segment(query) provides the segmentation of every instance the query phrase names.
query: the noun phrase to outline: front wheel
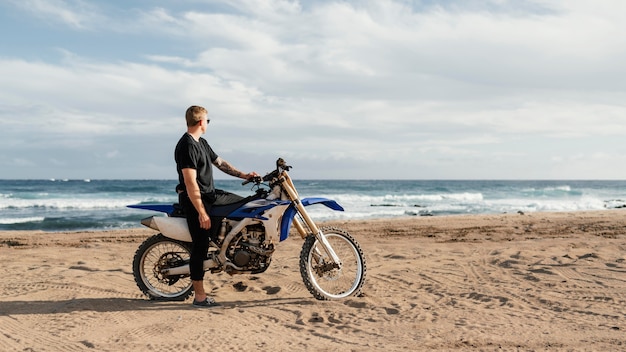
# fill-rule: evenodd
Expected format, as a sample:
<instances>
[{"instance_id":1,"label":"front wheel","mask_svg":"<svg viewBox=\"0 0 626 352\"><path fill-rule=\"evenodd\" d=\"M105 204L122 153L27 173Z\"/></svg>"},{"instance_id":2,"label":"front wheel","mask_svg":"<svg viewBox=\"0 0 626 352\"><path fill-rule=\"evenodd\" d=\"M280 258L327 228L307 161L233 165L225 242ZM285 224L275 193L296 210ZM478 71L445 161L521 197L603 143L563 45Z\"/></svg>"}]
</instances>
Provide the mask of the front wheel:
<instances>
[{"instance_id":1,"label":"front wheel","mask_svg":"<svg viewBox=\"0 0 626 352\"><path fill-rule=\"evenodd\" d=\"M360 294L365 280L366 268L365 258L362 250L358 243L348 232L338 228L330 227L320 228L342 263L341 268L332 262L321 245L313 235L306 237L300 256L300 272L306 287L315 298L321 300L336 300Z\"/></svg>"},{"instance_id":2,"label":"front wheel","mask_svg":"<svg viewBox=\"0 0 626 352\"><path fill-rule=\"evenodd\" d=\"M163 270L169 268L184 265L189 263L191 244L171 239L166 237L161 234L157 234L145 240L139 247L134 255L133 266L133 274L136 284L143 293L151 299L156 300L185 300L192 294L192 283L189 275L168 275L164 274Z\"/></svg>"}]
</instances>

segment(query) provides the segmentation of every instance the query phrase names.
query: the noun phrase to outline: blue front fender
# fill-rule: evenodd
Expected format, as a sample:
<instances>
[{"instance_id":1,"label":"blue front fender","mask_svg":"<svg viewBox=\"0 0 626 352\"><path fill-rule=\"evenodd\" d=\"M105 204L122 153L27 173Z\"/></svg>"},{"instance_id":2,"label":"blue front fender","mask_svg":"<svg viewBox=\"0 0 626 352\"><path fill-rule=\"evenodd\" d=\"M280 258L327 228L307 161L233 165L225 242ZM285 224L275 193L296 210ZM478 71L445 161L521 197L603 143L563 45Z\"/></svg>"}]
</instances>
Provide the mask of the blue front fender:
<instances>
[{"instance_id":1,"label":"blue front fender","mask_svg":"<svg viewBox=\"0 0 626 352\"><path fill-rule=\"evenodd\" d=\"M284 213L281 225L281 230L280 241L287 239L289 234L293 219L296 213L296 208L292 203L287 209ZM305 198L300 201L305 206L316 204L322 204L331 209L337 211L344 211L344 208L335 201L327 198L316 197L312 198Z\"/></svg>"}]
</instances>

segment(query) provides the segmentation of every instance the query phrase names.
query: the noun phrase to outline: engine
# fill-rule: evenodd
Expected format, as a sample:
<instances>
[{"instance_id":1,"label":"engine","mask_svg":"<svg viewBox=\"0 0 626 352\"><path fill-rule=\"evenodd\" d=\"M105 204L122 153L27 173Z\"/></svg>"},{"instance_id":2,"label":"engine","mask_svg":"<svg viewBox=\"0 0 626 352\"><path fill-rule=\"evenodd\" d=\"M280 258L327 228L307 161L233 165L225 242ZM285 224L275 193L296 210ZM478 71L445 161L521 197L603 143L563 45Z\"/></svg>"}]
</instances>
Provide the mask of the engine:
<instances>
[{"instance_id":1,"label":"engine","mask_svg":"<svg viewBox=\"0 0 626 352\"><path fill-rule=\"evenodd\" d=\"M265 240L265 230L261 224L256 224L245 227L232 241L227 250L226 256L237 268L230 267L225 270L230 274L241 273L252 273L254 274L264 272L269 266L274 249L274 244L264 244Z\"/></svg>"}]
</instances>

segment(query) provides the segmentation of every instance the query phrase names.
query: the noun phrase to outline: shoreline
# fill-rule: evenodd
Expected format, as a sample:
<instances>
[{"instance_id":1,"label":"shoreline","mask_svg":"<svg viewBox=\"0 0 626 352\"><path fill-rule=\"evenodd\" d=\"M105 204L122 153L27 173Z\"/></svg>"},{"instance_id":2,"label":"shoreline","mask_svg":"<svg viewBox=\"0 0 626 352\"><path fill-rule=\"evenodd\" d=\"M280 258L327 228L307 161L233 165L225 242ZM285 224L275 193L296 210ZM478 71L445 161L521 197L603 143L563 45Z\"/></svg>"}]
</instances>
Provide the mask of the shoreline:
<instances>
[{"instance_id":1,"label":"shoreline","mask_svg":"<svg viewBox=\"0 0 626 352\"><path fill-rule=\"evenodd\" d=\"M158 302L146 300L137 288L132 275L132 259L139 244L157 231L146 228L58 233L22 231L0 231L0 250L11 279L0 282L0 351L22 351L90 350L109 351L127 350L140 351L184 349L249 350L378 350L382 351L429 350L469 351L474 350L622 350L626 344L626 213L619 209L598 211L465 215L329 221L319 225L345 228L356 238L367 256L367 276L362 296L339 301L316 301L306 289L299 274L299 255L302 241L296 234L279 244L267 273L253 275L206 274L206 288L225 308L218 311L192 309L189 299L185 302Z\"/></svg>"},{"instance_id":2,"label":"shoreline","mask_svg":"<svg viewBox=\"0 0 626 352\"><path fill-rule=\"evenodd\" d=\"M579 214L613 212L618 212L623 211L626 217L626 206L613 208L587 210L567 211L555 211L525 212L519 211L515 213L491 213L469 214L453 214L431 215L407 215L384 217L356 219L338 219L315 221L322 226L326 224L347 224L363 222L397 222L404 223L416 221L426 221L424 219L451 219L474 218L478 219L501 216L529 216L529 217L546 215L551 216L550 214ZM33 230L0 230L0 237L4 235L13 234L23 235L24 234L59 234L61 235L83 233L114 233L127 231L130 232L136 232L147 228L143 226L139 225L137 227L127 228L105 229L60 230L48 231L39 229ZM436 220L433 222L440 222Z\"/></svg>"}]
</instances>

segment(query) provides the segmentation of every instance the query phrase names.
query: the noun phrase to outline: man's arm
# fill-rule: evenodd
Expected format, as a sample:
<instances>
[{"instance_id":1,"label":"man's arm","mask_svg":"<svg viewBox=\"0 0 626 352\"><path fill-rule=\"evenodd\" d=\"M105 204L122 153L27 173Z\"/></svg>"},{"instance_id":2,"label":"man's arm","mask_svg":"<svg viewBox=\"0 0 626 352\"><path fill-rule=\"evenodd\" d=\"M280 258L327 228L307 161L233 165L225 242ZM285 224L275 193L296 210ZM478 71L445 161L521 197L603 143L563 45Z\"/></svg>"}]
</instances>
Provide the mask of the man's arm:
<instances>
[{"instance_id":1,"label":"man's arm","mask_svg":"<svg viewBox=\"0 0 626 352\"><path fill-rule=\"evenodd\" d=\"M201 195L200 188L197 182L197 170L190 168L182 169L183 178L185 183L187 194L190 200L197 211L199 215L199 220L201 228L206 229L210 229L211 225L210 217L207 213L202 200Z\"/></svg>"},{"instance_id":2,"label":"man's arm","mask_svg":"<svg viewBox=\"0 0 626 352\"><path fill-rule=\"evenodd\" d=\"M228 162L222 158L218 157L213 163L216 167L225 173L232 176L244 179L248 179L257 175L255 172L249 173L245 173L240 171L233 166Z\"/></svg>"}]
</instances>

